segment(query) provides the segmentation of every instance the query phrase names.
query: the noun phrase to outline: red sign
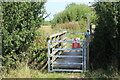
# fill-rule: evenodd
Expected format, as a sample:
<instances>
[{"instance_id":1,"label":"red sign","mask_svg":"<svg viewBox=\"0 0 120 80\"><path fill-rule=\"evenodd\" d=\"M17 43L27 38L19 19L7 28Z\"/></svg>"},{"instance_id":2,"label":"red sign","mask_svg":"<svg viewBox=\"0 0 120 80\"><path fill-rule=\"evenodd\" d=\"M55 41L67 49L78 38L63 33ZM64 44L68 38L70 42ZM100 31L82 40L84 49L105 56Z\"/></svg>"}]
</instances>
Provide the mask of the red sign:
<instances>
[{"instance_id":1,"label":"red sign","mask_svg":"<svg viewBox=\"0 0 120 80\"><path fill-rule=\"evenodd\" d=\"M80 48L80 43L74 42L76 43L72 43L72 48ZM79 41L81 39L77 38L74 38L74 41Z\"/></svg>"}]
</instances>

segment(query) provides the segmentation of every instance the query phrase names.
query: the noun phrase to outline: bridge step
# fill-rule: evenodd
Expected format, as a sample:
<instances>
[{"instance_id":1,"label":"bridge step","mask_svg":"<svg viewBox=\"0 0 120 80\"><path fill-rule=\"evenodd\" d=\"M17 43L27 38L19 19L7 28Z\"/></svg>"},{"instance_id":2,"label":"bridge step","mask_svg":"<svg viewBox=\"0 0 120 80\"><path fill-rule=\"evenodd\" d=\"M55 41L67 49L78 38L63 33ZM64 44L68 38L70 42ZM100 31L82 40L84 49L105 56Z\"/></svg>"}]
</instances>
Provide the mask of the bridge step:
<instances>
[{"instance_id":1,"label":"bridge step","mask_svg":"<svg viewBox=\"0 0 120 80\"><path fill-rule=\"evenodd\" d=\"M83 70L79 70L71 69L53 69L53 71L66 71L77 72L83 72Z\"/></svg>"}]
</instances>

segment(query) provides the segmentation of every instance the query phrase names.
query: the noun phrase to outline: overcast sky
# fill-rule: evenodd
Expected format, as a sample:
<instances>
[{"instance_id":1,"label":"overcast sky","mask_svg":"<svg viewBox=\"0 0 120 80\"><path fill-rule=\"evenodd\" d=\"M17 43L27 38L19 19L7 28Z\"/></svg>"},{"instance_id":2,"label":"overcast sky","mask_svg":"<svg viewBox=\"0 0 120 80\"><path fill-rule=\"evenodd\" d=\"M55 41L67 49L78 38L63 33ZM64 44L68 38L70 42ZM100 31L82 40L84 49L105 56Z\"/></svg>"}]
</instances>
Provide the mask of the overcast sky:
<instances>
[{"instance_id":1,"label":"overcast sky","mask_svg":"<svg viewBox=\"0 0 120 80\"><path fill-rule=\"evenodd\" d=\"M89 2L94 2L94 0L47 0L47 2L45 4L46 9L48 14L51 13L51 15L47 18L45 19L48 20L52 20L53 19L53 15L59 12L64 10L67 5L74 2L74 3L79 4L84 4L89 5Z\"/></svg>"}]
</instances>

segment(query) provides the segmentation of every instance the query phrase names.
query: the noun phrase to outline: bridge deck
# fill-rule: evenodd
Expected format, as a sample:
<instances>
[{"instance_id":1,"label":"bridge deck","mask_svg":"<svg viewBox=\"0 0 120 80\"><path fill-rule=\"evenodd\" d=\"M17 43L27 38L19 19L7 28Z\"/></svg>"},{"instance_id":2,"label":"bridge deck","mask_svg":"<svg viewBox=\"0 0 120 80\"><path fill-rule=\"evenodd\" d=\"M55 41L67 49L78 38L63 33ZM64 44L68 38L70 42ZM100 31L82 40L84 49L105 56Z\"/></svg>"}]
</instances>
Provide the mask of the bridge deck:
<instances>
[{"instance_id":1,"label":"bridge deck","mask_svg":"<svg viewBox=\"0 0 120 80\"><path fill-rule=\"evenodd\" d=\"M73 57L58 57L55 62L56 64L54 64L54 68L80 68L78 69L82 68L81 63L82 65L82 58L83 60L82 56L82 52L78 50L74 50L76 51L65 51L59 56L71 56ZM75 57L73 56L77 56L78 57ZM79 58L79 56L80 56L80 57ZM57 63L58 63L59 64L57 64ZM67 63L68 63L68 64L67 65Z\"/></svg>"}]
</instances>

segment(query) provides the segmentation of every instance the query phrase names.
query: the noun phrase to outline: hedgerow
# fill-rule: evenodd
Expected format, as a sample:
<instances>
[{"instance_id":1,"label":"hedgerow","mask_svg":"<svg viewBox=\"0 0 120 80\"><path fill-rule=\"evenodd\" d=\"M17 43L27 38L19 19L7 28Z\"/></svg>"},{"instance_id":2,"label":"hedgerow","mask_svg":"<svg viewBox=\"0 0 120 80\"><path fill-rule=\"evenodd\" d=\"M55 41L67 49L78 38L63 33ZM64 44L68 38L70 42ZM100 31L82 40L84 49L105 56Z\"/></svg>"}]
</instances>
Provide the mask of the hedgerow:
<instances>
[{"instance_id":1,"label":"hedgerow","mask_svg":"<svg viewBox=\"0 0 120 80\"><path fill-rule=\"evenodd\" d=\"M34 55L32 54L27 53L28 48L31 46L35 39L36 34L35 32L38 27L40 27L40 26L44 19L44 17L43 17L46 12L44 6L45 2L2 2L2 11L3 15L2 30L2 66L4 66L6 68L15 68L18 66L15 66L16 62L20 62L24 61L28 58L28 54L30 56Z\"/></svg>"},{"instance_id":2,"label":"hedgerow","mask_svg":"<svg viewBox=\"0 0 120 80\"><path fill-rule=\"evenodd\" d=\"M119 27L120 23L120 14L119 16L120 12L119 10L120 4L117 2L98 2L93 5L95 9L96 13L97 17L98 16L95 32L93 36L94 36L93 40L90 45L90 60L91 68L93 69L97 69L101 68L105 70L117 71L120 70L120 25Z\"/></svg>"}]
</instances>

